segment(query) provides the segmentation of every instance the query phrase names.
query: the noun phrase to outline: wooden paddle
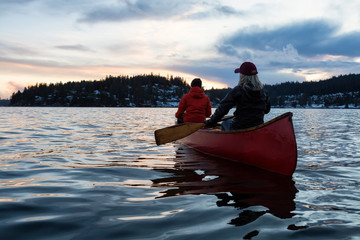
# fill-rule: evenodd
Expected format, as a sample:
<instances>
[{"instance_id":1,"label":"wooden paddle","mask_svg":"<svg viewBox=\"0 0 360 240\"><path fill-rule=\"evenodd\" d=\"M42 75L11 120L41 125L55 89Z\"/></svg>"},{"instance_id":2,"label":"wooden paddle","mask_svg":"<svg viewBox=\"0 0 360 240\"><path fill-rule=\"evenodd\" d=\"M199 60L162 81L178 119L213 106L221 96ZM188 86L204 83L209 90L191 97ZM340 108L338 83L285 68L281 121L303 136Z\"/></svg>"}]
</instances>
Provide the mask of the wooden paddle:
<instances>
[{"instance_id":1,"label":"wooden paddle","mask_svg":"<svg viewBox=\"0 0 360 240\"><path fill-rule=\"evenodd\" d=\"M205 126L205 124L203 123L185 123L181 124L175 125L172 126L156 130L155 133L156 144L159 145L171 142L185 137Z\"/></svg>"},{"instance_id":2,"label":"wooden paddle","mask_svg":"<svg viewBox=\"0 0 360 240\"><path fill-rule=\"evenodd\" d=\"M204 127L205 127L205 123L185 123L176 125L156 130L154 133L155 135L156 144L159 145L167 143L172 142L185 137L191 134ZM223 121L235 117L233 116L226 116L221 119Z\"/></svg>"}]
</instances>

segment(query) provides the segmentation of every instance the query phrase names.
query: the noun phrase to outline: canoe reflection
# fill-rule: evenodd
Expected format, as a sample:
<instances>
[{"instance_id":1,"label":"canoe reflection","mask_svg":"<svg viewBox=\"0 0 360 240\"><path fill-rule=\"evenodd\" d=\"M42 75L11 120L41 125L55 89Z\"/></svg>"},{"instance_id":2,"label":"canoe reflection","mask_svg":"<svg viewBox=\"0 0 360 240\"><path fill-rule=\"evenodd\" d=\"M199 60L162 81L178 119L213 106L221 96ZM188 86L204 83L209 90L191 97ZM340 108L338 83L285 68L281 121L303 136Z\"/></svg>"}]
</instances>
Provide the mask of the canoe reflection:
<instances>
[{"instance_id":1,"label":"canoe reflection","mask_svg":"<svg viewBox=\"0 0 360 240\"><path fill-rule=\"evenodd\" d=\"M157 169L157 170L173 174L171 177L152 180L154 187L164 187L169 189L162 191L163 194L157 198L162 198L183 195L213 194L218 198L217 204L218 207L229 206L239 209L244 209L237 218L231 220L230 224L239 226L247 224L255 220L264 214L269 213L279 218L290 218L294 215L292 212L295 208L294 200L297 190L291 177L273 173L260 169L235 162L205 155L191 149L179 147L177 153L175 160L176 164L174 169ZM252 206L262 206L268 208L261 211L256 211L245 209Z\"/></svg>"}]
</instances>

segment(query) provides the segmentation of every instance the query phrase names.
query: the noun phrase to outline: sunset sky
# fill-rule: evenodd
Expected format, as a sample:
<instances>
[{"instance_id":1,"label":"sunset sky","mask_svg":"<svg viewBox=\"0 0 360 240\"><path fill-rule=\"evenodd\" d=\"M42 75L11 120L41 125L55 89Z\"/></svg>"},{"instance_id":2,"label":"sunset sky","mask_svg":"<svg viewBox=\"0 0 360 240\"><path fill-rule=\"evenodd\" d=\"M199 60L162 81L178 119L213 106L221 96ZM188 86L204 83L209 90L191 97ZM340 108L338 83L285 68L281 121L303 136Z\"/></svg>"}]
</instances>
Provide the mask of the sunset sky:
<instances>
[{"instance_id":1,"label":"sunset sky","mask_svg":"<svg viewBox=\"0 0 360 240\"><path fill-rule=\"evenodd\" d=\"M244 61L253 61L256 65L262 82L269 84L291 81L319 80L342 74L360 73L360 0L299 0L294 1L282 0L254 0L250 1L234 0L105 0L98 1L82 0L0 0L0 99L9 98L14 91L21 90L26 86L42 83L88 80L98 80L110 75L116 76L121 75L154 74L180 76L190 81L195 77L203 79L205 88L235 86L239 78L233 71Z\"/></svg>"}]
</instances>

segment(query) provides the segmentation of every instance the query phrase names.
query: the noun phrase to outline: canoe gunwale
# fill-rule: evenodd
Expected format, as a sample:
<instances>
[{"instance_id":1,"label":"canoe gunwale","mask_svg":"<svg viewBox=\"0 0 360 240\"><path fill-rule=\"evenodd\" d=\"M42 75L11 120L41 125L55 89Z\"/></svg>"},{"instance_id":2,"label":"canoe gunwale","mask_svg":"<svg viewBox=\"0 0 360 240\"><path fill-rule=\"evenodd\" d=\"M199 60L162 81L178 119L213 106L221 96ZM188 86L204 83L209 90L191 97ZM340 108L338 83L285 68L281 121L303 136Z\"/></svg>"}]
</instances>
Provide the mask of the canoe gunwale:
<instances>
[{"instance_id":1,"label":"canoe gunwale","mask_svg":"<svg viewBox=\"0 0 360 240\"><path fill-rule=\"evenodd\" d=\"M293 115L293 113L291 112L287 112L283 114L264 123L256 126L254 127L243 129L238 130L222 131L214 131L214 129L204 128L203 128L197 131L206 132L217 134L228 134L241 133L254 131L261 128L265 127L273 123L274 123L283 118L290 117L290 122Z\"/></svg>"},{"instance_id":2,"label":"canoe gunwale","mask_svg":"<svg viewBox=\"0 0 360 240\"><path fill-rule=\"evenodd\" d=\"M291 119L293 115L293 113L291 112L287 112L283 114L266 122L262 124L258 125L254 127L243 129L238 130L222 131L214 131L214 129L208 128L203 128L197 131L205 132L209 132L219 134L228 134L241 133L254 131L261 128L265 127L273 123L274 123L283 118L290 117L291 124L292 124L292 120Z\"/></svg>"}]
</instances>

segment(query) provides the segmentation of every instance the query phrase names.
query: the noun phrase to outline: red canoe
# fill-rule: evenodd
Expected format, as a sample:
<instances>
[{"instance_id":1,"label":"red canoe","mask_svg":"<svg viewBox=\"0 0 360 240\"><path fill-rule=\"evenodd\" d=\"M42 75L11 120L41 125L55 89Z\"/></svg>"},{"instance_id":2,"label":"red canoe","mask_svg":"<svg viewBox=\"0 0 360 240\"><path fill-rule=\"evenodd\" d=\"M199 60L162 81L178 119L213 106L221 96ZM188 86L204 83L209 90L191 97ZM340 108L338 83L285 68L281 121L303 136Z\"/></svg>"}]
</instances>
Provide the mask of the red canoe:
<instances>
[{"instance_id":1,"label":"red canoe","mask_svg":"<svg viewBox=\"0 0 360 240\"><path fill-rule=\"evenodd\" d=\"M177 141L182 144L186 145L199 151L208 154L219 157L237 161L253 166L277 173L285 175L291 176L295 170L297 162L297 148L292 119L292 113L288 112L265 123L255 127L242 130L230 131L221 131L218 129L201 129L186 137Z\"/></svg>"}]
</instances>

